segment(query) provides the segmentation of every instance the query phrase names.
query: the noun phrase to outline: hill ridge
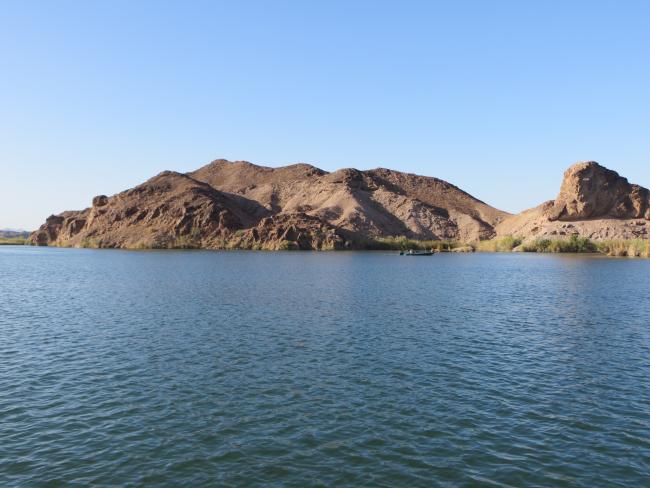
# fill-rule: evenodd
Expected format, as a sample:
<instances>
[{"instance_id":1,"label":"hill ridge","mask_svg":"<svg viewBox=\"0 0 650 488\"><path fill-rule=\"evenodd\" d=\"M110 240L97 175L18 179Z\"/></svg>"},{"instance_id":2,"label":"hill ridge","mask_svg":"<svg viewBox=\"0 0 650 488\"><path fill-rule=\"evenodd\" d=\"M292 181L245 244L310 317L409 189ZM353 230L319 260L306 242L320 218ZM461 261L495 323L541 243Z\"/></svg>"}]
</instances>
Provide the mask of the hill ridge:
<instances>
[{"instance_id":1,"label":"hill ridge","mask_svg":"<svg viewBox=\"0 0 650 488\"><path fill-rule=\"evenodd\" d=\"M525 239L578 234L594 239L647 237L650 214L650 197L647 189L630 183L615 172L592 161L575 163L566 172L557 198L515 215L496 209L443 179L382 168L363 170L346 167L330 173L305 162L275 168L247 162L216 159L196 170L185 173L164 171L133 188L109 197L102 194L94 198L90 208L51 216L30 238L31 243L41 245L130 248L147 247L241 248L248 249L334 249L363 247L371 240L399 236L422 240L451 240L471 242L507 235L517 235Z\"/></svg>"}]
</instances>

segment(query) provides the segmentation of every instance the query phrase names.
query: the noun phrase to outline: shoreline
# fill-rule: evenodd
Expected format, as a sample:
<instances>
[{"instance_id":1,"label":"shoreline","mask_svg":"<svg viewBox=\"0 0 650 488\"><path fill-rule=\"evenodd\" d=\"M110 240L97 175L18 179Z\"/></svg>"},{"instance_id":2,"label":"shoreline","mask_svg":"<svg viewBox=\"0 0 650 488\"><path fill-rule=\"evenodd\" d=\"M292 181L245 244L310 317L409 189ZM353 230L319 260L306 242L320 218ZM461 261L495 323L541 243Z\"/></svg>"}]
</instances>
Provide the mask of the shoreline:
<instances>
[{"instance_id":1,"label":"shoreline","mask_svg":"<svg viewBox=\"0 0 650 488\"><path fill-rule=\"evenodd\" d=\"M437 253L472 253L476 252L491 253L519 253L566 254L590 254L614 257L631 257L650 258L650 240L640 239L596 241L574 235L568 238L556 239L538 239L534 241L525 241L520 238L509 236L469 243L443 240L416 240L403 237L374 239L356 243L352 242L350 246L338 249L295 249L288 247L269 248L264 246L235 246L204 247L199 244L193 245L171 245L166 247L144 246L140 245L130 247L102 246L100 242L93 245L83 245L50 244L46 246L37 246L26 239L8 239L0 240L0 245L26 245L40 247L91 249L157 250L265 251L269 252L288 251L311 251L326 252L349 251L387 251L432 250Z\"/></svg>"},{"instance_id":2,"label":"shoreline","mask_svg":"<svg viewBox=\"0 0 650 488\"><path fill-rule=\"evenodd\" d=\"M28 238L0 238L0 245L29 245Z\"/></svg>"}]
</instances>

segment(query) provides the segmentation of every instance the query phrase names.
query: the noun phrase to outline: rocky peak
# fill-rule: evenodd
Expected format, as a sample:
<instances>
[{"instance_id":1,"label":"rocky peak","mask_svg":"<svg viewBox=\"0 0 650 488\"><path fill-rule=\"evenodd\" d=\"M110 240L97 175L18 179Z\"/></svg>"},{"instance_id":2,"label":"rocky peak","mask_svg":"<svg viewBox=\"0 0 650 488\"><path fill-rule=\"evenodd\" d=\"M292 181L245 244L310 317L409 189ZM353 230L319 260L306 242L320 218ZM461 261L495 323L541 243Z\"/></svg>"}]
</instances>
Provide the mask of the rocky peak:
<instances>
[{"instance_id":1,"label":"rocky peak","mask_svg":"<svg viewBox=\"0 0 650 488\"><path fill-rule=\"evenodd\" d=\"M94 197L92 201L92 206L95 207L99 207L104 206L108 204L108 197L105 195L99 195L95 197Z\"/></svg>"},{"instance_id":2,"label":"rocky peak","mask_svg":"<svg viewBox=\"0 0 650 488\"><path fill-rule=\"evenodd\" d=\"M650 196L647 189L634 184L630 184L627 179L593 161L587 161L574 164L565 171L559 194L547 213L550 220L572 221L590 219L602 217L619 218L641 218L650 219Z\"/></svg>"}]
</instances>

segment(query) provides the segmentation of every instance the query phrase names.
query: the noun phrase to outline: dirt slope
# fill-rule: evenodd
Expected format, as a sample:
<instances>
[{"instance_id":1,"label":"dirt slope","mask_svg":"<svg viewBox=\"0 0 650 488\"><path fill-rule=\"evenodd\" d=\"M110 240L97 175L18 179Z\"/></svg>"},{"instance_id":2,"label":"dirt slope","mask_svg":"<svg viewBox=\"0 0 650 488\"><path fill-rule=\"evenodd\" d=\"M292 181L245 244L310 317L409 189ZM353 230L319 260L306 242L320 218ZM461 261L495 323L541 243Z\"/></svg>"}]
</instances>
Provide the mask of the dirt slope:
<instances>
[{"instance_id":1,"label":"dirt slope","mask_svg":"<svg viewBox=\"0 0 650 488\"><path fill-rule=\"evenodd\" d=\"M257 166L250 163L217 160L190 174L194 178L206 182L218 190L235 193L258 202L270 211L283 214L299 212L315 217L336 228L352 238L371 237L404 236L421 239L448 239L473 240L494 236L493 225L509 215L476 199L454 186L441 180L384 169L365 171L348 168L329 173L309 165L301 164L274 169Z\"/></svg>"}]
</instances>

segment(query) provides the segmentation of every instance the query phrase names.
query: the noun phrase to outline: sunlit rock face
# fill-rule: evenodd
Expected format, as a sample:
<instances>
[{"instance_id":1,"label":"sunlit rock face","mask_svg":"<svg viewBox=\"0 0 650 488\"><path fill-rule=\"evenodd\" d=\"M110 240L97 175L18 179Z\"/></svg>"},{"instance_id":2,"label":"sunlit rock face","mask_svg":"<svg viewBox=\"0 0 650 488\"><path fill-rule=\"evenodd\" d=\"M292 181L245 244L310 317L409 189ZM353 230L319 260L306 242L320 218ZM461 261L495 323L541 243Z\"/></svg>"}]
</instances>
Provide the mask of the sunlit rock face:
<instances>
[{"instance_id":1,"label":"sunlit rock face","mask_svg":"<svg viewBox=\"0 0 650 488\"><path fill-rule=\"evenodd\" d=\"M560 191L552 207L549 211L549 219L554 220L571 221L607 217L625 219L643 218L650 219L650 199L648 189L629 183L627 179L593 161L574 164L565 172Z\"/></svg>"}]
</instances>

